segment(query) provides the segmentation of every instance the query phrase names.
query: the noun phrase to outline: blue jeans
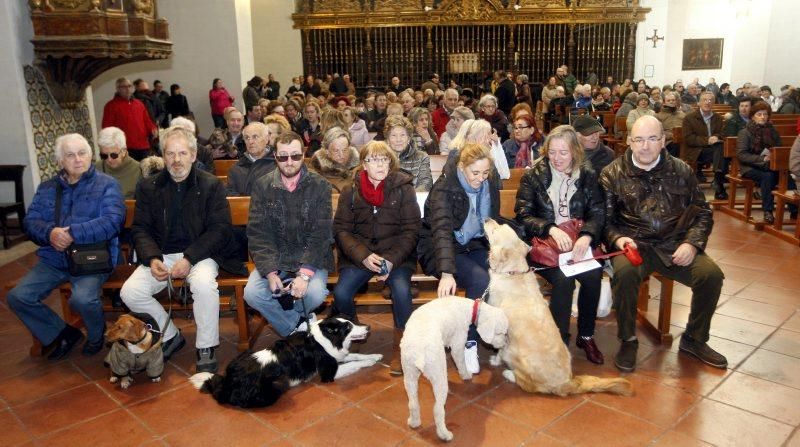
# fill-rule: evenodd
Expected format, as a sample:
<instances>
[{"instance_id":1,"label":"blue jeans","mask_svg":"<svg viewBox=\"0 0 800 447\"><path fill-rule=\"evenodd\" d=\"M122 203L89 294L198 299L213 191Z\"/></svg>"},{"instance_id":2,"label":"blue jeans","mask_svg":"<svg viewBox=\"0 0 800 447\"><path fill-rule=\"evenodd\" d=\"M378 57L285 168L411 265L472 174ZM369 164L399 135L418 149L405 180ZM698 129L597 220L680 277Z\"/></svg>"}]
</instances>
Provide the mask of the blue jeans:
<instances>
[{"instance_id":1,"label":"blue jeans","mask_svg":"<svg viewBox=\"0 0 800 447\"><path fill-rule=\"evenodd\" d=\"M403 330L412 310L411 277L413 271L403 266L392 269L386 281L391 291L392 308L395 328ZM338 311L351 317L356 317L356 310L354 302L354 297L357 292L375 273L371 271L355 267L346 267L339 272L339 278L334 291L334 305Z\"/></svg>"},{"instance_id":2,"label":"blue jeans","mask_svg":"<svg viewBox=\"0 0 800 447\"><path fill-rule=\"evenodd\" d=\"M294 301L294 309L284 310L277 299L273 299L268 280L255 269L251 273L244 291L244 298L248 305L257 310L269 323L278 334L283 337L288 336L297 326L303 316L303 306L309 313L322 304L328 294L327 286L327 270L318 269L311 278L304 299ZM289 276L289 272L278 272L279 278L284 279Z\"/></svg>"},{"instance_id":3,"label":"blue jeans","mask_svg":"<svg viewBox=\"0 0 800 447\"><path fill-rule=\"evenodd\" d=\"M73 311L80 315L87 329L89 342L98 342L103 336L105 323L101 301L99 297L102 285L110 274L79 276L71 276L68 271L59 269L39 261L19 282L7 295L8 305L33 335L45 346L53 342L66 325L60 316L42 302L54 289L63 283L70 281L72 289L69 304Z\"/></svg>"},{"instance_id":4,"label":"blue jeans","mask_svg":"<svg viewBox=\"0 0 800 447\"><path fill-rule=\"evenodd\" d=\"M457 286L466 290L466 298L474 299L481 298L488 287L489 283L489 279L488 250L474 250L466 253L456 254L455 261L457 273L454 276ZM476 327L470 324L468 335L468 340L479 340Z\"/></svg>"}]
</instances>

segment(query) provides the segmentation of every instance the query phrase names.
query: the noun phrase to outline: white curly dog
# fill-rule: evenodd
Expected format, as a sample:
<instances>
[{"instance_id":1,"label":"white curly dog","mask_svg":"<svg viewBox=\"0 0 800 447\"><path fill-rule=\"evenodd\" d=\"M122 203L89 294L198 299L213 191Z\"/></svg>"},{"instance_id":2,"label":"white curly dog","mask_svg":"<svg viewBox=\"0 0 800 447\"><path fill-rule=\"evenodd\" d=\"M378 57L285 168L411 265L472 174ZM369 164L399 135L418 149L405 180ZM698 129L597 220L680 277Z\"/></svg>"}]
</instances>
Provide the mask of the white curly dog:
<instances>
[{"instance_id":1,"label":"white curly dog","mask_svg":"<svg viewBox=\"0 0 800 447\"><path fill-rule=\"evenodd\" d=\"M497 366L504 361L508 368L502 373L506 379L528 392L537 392L562 396L591 392L607 392L624 395L632 395L631 383L623 378L601 378L587 375L573 376L571 368L571 356L561 338L546 302L540 293L534 272L530 271L526 259L530 247L519 238L511 227L499 224L490 219L483 226L490 244L489 264L490 268L489 302L504 311L509 320L508 345L489 360L492 365Z\"/></svg>"},{"instance_id":2,"label":"white curly dog","mask_svg":"<svg viewBox=\"0 0 800 447\"><path fill-rule=\"evenodd\" d=\"M458 297L442 297L425 304L414 311L408 320L400 346L405 388L408 396L409 415L408 422L409 427L416 428L421 424L418 394L418 379L422 373L431 383L435 399L433 411L437 434L442 441L451 441L454 435L447 428L445 422L445 407L448 391L447 364L445 348L449 347L458 372L463 380L469 380L473 377L465 365L464 350L470 324L475 323L481 339L498 349L506 345L506 334L508 330L508 320L502 311L481 301Z\"/></svg>"}]
</instances>

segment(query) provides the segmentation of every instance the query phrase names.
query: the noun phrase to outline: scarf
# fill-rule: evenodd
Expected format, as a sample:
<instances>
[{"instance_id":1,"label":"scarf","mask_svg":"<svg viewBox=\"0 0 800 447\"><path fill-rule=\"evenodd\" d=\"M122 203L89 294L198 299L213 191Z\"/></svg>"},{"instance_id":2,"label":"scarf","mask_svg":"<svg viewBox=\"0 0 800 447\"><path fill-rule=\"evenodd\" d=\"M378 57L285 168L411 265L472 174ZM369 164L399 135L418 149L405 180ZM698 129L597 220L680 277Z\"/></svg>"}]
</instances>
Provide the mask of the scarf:
<instances>
[{"instance_id":1,"label":"scarf","mask_svg":"<svg viewBox=\"0 0 800 447\"><path fill-rule=\"evenodd\" d=\"M538 130L536 130L534 134L529 140L521 143L519 143L519 148L516 155L514 166L514 168L526 168L530 167L532 162L531 153L538 145L538 140L537 136Z\"/></svg>"},{"instance_id":2,"label":"scarf","mask_svg":"<svg viewBox=\"0 0 800 447\"><path fill-rule=\"evenodd\" d=\"M775 143L772 132L773 127L771 123L766 123L762 125L757 124L752 120L746 124L746 128L753 137L753 142L750 148L750 152L757 154L760 154L764 149L773 147Z\"/></svg>"},{"instance_id":3,"label":"scarf","mask_svg":"<svg viewBox=\"0 0 800 447\"><path fill-rule=\"evenodd\" d=\"M384 200L384 195L385 179L380 182L376 188L369 179L366 171L362 170L359 175L360 194L365 201L375 207L380 207Z\"/></svg>"},{"instance_id":4,"label":"scarf","mask_svg":"<svg viewBox=\"0 0 800 447\"><path fill-rule=\"evenodd\" d=\"M491 210L491 200L489 192L488 180L483 181L478 189L474 188L467 182L466 178L461 169L456 168L457 176L460 184L467 194L470 204L470 208L468 212L467 217L461 227L453 232L458 243L464 247L471 239L484 236L483 225L484 220L489 217Z\"/></svg>"},{"instance_id":5,"label":"scarf","mask_svg":"<svg viewBox=\"0 0 800 447\"><path fill-rule=\"evenodd\" d=\"M577 169L568 174L559 171L547 160L551 173L552 179L547 191L549 197L553 206L555 221L556 226L571 219L570 214L569 204L573 195L577 191L577 187L576 183L580 175L580 171Z\"/></svg>"}]
</instances>

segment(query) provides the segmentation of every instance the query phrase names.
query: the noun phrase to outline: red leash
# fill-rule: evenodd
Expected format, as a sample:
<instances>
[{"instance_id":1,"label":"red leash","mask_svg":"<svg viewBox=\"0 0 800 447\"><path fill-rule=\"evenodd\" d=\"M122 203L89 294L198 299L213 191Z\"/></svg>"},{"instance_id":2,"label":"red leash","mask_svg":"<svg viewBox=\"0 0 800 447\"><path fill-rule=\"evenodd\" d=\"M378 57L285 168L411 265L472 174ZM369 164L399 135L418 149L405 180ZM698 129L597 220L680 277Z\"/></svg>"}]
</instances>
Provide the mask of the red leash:
<instances>
[{"instance_id":1,"label":"red leash","mask_svg":"<svg viewBox=\"0 0 800 447\"><path fill-rule=\"evenodd\" d=\"M472 326L473 325L477 325L478 313L479 306L482 299L479 299L481 298L473 300L472 318L471 321Z\"/></svg>"}]
</instances>

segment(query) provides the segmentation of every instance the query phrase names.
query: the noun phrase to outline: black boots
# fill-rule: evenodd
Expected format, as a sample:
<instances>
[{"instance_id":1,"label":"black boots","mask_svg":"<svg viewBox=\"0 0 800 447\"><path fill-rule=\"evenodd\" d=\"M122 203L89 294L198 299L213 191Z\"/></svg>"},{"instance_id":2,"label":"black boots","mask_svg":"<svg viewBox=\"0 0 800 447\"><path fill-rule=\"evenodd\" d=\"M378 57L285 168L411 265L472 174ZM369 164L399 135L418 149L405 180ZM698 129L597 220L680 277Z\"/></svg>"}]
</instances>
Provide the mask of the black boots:
<instances>
[{"instance_id":1,"label":"black boots","mask_svg":"<svg viewBox=\"0 0 800 447\"><path fill-rule=\"evenodd\" d=\"M714 189L714 196L716 200L727 200L729 196L725 190L724 184L725 180L725 174L718 172L714 173L714 181L712 182L712 186Z\"/></svg>"}]
</instances>

